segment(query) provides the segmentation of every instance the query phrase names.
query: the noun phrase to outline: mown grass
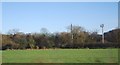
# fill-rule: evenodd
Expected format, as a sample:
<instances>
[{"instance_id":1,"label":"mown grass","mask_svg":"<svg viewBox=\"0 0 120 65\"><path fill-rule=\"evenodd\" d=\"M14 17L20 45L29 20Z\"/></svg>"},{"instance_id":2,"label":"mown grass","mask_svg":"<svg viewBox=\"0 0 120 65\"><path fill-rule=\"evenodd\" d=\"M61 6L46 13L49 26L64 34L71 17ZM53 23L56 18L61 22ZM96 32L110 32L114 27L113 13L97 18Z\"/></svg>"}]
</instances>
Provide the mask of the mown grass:
<instances>
[{"instance_id":1,"label":"mown grass","mask_svg":"<svg viewBox=\"0 0 120 65\"><path fill-rule=\"evenodd\" d=\"M2 52L2 62L5 63L118 63L118 49L47 49L45 50L7 50Z\"/></svg>"}]
</instances>

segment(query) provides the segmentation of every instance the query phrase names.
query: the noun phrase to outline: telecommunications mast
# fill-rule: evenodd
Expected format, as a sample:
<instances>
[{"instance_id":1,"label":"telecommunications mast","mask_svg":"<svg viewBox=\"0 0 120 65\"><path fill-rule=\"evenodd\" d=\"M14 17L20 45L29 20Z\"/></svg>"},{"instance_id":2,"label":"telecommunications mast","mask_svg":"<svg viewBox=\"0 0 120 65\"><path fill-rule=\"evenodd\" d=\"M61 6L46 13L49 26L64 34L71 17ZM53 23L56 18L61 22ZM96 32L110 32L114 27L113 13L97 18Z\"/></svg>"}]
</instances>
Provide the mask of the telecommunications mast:
<instances>
[{"instance_id":1,"label":"telecommunications mast","mask_svg":"<svg viewBox=\"0 0 120 65\"><path fill-rule=\"evenodd\" d=\"M104 43L104 24L101 24L100 26L102 29L102 43Z\"/></svg>"}]
</instances>

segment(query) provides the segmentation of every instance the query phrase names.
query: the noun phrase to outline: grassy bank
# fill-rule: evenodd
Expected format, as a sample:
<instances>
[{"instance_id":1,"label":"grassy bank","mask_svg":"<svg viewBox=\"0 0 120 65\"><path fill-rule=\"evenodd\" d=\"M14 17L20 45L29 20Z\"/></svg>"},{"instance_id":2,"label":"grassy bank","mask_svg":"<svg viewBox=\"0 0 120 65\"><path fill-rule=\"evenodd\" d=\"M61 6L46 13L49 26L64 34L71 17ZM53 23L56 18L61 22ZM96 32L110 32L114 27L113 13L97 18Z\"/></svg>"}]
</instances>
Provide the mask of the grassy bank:
<instances>
[{"instance_id":1,"label":"grassy bank","mask_svg":"<svg viewBox=\"0 0 120 65\"><path fill-rule=\"evenodd\" d=\"M117 63L118 61L118 49L47 49L43 50L7 50L2 52L2 59L3 57L2 62L5 63Z\"/></svg>"}]
</instances>

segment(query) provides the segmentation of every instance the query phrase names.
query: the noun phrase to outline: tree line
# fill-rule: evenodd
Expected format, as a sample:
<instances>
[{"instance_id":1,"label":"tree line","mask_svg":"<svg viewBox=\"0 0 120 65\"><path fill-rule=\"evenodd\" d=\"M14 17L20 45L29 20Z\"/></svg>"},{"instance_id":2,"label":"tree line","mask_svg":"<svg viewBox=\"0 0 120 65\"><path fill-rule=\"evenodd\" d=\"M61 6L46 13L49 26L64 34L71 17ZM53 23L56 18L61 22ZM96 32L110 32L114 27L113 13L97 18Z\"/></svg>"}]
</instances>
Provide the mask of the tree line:
<instances>
[{"instance_id":1,"label":"tree line","mask_svg":"<svg viewBox=\"0 0 120 65\"><path fill-rule=\"evenodd\" d=\"M101 41L102 35L98 34L95 30L95 32L87 32L83 27L74 25L73 27L72 25L72 30L70 26L69 26L66 28L70 31L68 32L64 32L52 33L48 33L47 29L46 28L42 28L40 33L28 33L26 34L22 32L20 32L16 29L10 30L8 34L1 34L0 35L2 35L2 48L1 48L2 50L9 49L46 49L53 48L51 49L62 48L116 48L120 47L119 43L117 42L120 42L120 29L115 29L108 32L104 33L105 37L105 43L101 43Z\"/></svg>"}]
</instances>

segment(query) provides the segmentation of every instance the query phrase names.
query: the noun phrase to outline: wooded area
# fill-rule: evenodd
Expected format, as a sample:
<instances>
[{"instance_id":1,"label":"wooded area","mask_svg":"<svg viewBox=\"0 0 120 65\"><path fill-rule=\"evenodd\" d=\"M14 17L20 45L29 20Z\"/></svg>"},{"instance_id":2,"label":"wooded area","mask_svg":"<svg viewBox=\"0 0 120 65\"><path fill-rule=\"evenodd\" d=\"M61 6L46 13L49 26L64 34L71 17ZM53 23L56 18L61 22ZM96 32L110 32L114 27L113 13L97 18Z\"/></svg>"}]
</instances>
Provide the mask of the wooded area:
<instances>
[{"instance_id":1,"label":"wooded area","mask_svg":"<svg viewBox=\"0 0 120 65\"><path fill-rule=\"evenodd\" d=\"M115 29L108 32L104 33L105 37L105 43L101 43L101 41L102 35L98 34L95 30L95 32L88 32L82 27L73 25L75 26L72 27L72 31L66 32L50 33L47 32L47 29L43 28L42 28L40 33L32 33L26 34L22 32L17 31L19 30L14 29L8 32L10 33L6 34L1 34L2 36L2 50L9 49L45 49L54 48L52 49L59 48L116 48L120 47L120 44L117 42L120 42L120 29ZM71 30L70 26L68 26L68 30Z\"/></svg>"}]
</instances>

